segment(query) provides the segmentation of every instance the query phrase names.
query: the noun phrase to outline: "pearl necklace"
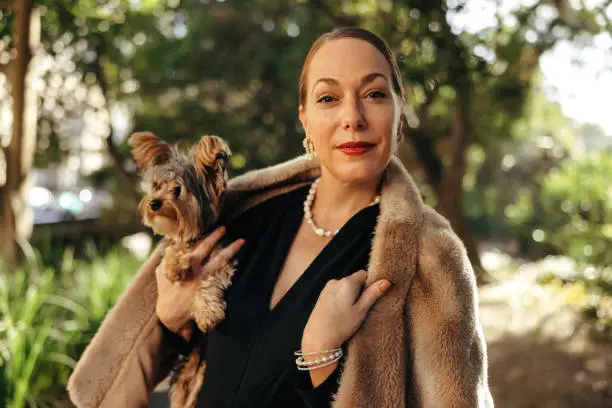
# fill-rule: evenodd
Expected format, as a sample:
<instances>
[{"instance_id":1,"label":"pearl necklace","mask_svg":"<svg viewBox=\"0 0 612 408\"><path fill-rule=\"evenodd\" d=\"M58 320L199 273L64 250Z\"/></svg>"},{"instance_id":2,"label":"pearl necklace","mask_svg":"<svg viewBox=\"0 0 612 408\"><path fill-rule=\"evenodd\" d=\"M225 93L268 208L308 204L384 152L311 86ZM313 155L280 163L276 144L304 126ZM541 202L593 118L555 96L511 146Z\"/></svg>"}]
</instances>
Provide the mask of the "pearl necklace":
<instances>
[{"instance_id":1,"label":"pearl necklace","mask_svg":"<svg viewBox=\"0 0 612 408\"><path fill-rule=\"evenodd\" d=\"M338 233L339 229L335 231L330 231L320 228L316 226L312 218L311 209L315 194L317 185L320 181L320 178L317 178L312 184L309 191L308 195L304 203L304 214L305 218L308 223L313 229L316 234L320 236L330 237L334 236ZM375 198L368 206L374 205L380 202L380 195L377 195Z\"/></svg>"}]
</instances>

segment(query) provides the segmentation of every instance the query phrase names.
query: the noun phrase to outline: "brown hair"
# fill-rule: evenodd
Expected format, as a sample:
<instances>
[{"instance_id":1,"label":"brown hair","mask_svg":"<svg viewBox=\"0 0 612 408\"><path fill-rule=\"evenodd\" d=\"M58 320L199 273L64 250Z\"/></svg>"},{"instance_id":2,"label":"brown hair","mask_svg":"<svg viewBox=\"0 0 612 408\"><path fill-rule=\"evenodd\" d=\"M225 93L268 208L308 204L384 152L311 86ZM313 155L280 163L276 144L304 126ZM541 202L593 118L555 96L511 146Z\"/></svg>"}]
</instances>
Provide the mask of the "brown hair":
<instances>
[{"instance_id":1,"label":"brown hair","mask_svg":"<svg viewBox=\"0 0 612 408\"><path fill-rule=\"evenodd\" d=\"M306 73L310 62L320 47L331 40L345 38L354 38L363 40L374 46L384 57L391 69L392 82L393 88L397 95L404 101L404 89L401 80L401 76L397 62L393 53L385 41L373 33L365 29L357 27L341 27L325 33L318 37L311 47L307 55L300 74L299 91L299 103L304 104L306 97Z\"/></svg>"},{"instance_id":2,"label":"brown hair","mask_svg":"<svg viewBox=\"0 0 612 408\"><path fill-rule=\"evenodd\" d=\"M368 30L357 27L340 27L323 34L317 38L311 47L306 57L300 73L299 90L299 104L304 105L306 98L306 90L307 72L309 64L313 57L322 45L332 40L344 38L356 38L367 42L376 48L384 57L390 67L392 84L393 89L403 103L405 100L405 92L402 84L400 71L395 56L385 41L375 34ZM403 125L403 113L401 116L399 131L401 133Z\"/></svg>"}]
</instances>

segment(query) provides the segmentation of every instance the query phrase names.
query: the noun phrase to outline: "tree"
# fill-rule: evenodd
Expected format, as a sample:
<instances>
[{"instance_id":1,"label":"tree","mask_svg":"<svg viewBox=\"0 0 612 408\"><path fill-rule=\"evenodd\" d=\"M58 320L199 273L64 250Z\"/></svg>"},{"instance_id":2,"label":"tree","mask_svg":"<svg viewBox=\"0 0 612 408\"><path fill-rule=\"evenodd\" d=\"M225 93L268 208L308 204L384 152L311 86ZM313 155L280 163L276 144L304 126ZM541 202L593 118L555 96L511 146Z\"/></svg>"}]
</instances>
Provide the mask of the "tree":
<instances>
[{"instance_id":1,"label":"tree","mask_svg":"<svg viewBox=\"0 0 612 408\"><path fill-rule=\"evenodd\" d=\"M461 13L468 3L439 1L407 0L380 4L379 14L391 20L379 21L385 37L391 39L403 62L407 82L413 85L414 97L414 113L410 119L407 136L424 173L424 178L435 193L438 210L447 217L466 245L470 258L477 269L481 269L474 239L464 213L463 187L467 169L467 151L474 146L479 146L487 152L511 136L511 124L524 114L523 108L534 78L538 72L538 62L541 55L561 40L587 41L593 35L611 28L605 17L604 5L593 10L574 9L565 1L558 2L540 1L530 6L517 9L508 16L515 20L515 24L507 24L498 12L498 26L474 34L454 31L448 21L452 14ZM544 9L557 18L542 19Z\"/></svg>"},{"instance_id":2,"label":"tree","mask_svg":"<svg viewBox=\"0 0 612 408\"><path fill-rule=\"evenodd\" d=\"M6 65L2 67L2 71L8 73L12 86L13 122L11 136L7 143L2 143L0 152L4 163L0 164L6 169L5 175L0 182L0 240L3 244L0 248L0 257L10 265L14 265L29 248L28 240L32 225L26 203L26 195L28 183L28 177L33 161L36 142L36 123L37 119L36 96L31 86L33 70L31 66L33 53L39 43L40 17L31 0L17 0L11 5L15 11L14 42L15 58Z\"/></svg>"},{"instance_id":3,"label":"tree","mask_svg":"<svg viewBox=\"0 0 612 408\"><path fill-rule=\"evenodd\" d=\"M474 265L479 265L475 239L465 215L464 187L470 148L495 153L512 136L511 125L525 114L524 107L538 69L539 56L561 39L582 41L607 28L600 23L603 10L573 9L567 3L544 0L498 17L498 25L473 34L453 28L450 18L467 7L465 2L436 0L354 1L305 0L291 2L275 0L194 1L61 0L40 2L46 7L43 16L43 48L47 54L59 60L70 51L73 65L70 72L56 71L44 77L47 84L78 82L79 92L41 93L40 140L37 161L60 160L71 151L59 126L68 116L77 121L89 112L101 116L100 137L104 140L109 159L102 179L124 202L122 209L135 208L133 204L135 180L123 134L109 126L110 110L121 106L130 118L130 129L154 131L169 141L196 141L202 134L215 133L228 139L233 150L232 173L267 165L300 153L303 134L297 118L297 87L300 68L309 46L318 35L339 25L360 25L371 29L387 40L398 56L403 77L410 90L407 113L406 142L402 147L402 157L421 186L429 202L437 206L465 242ZM554 18L541 20L546 8ZM81 92L88 97L74 101ZM128 210L116 213L132 215Z\"/></svg>"}]
</instances>

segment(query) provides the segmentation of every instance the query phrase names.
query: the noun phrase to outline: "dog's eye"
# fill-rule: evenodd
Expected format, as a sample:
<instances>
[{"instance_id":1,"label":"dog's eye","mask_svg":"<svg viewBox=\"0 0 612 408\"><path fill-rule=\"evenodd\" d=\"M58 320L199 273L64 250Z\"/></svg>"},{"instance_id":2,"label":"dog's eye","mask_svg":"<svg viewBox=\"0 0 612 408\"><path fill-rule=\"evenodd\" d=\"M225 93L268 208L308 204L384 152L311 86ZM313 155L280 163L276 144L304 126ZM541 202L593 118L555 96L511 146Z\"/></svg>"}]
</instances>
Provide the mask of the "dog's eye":
<instances>
[{"instance_id":1,"label":"dog's eye","mask_svg":"<svg viewBox=\"0 0 612 408\"><path fill-rule=\"evenodd\" d=\"M181 188L180 186L176 186L173 191L174 196L177 198L179 197L181 192Z\"/></svg>"}]
</instances>

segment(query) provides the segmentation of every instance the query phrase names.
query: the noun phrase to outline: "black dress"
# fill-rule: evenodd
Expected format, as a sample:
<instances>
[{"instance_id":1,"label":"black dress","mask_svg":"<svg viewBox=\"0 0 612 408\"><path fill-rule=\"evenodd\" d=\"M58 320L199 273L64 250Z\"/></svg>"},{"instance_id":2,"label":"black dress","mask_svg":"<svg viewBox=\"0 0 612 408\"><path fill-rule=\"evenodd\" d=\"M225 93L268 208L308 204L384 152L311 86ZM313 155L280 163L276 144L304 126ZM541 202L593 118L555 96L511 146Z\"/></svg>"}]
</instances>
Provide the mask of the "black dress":
<instances>
[{"instance_id":1,"label":"black dress","mask_svg":"<svg viewBox=\"0 0 612 408\"><path fill-rule=\"evenodd\" d=\"M379 211L379 205L369 206L356 213L329 242L271 311L269 307L272 291L303 216L303 203L310 187L306 186L266 201L246 211L228 225L223 242L224 246L238 238L247 240L237 255L238 266L230 287L226 293L227 308L225 320L207 334L205 381L198 397L198 406L220 408L329 407L332 393L337 392L339 368L317 387L313 388L307 371L297 371L294 352L299 349L303 330L321 291L328 280L342 278L361 269L367 269L373 233Z\"/></svg>"}]
</instances>

